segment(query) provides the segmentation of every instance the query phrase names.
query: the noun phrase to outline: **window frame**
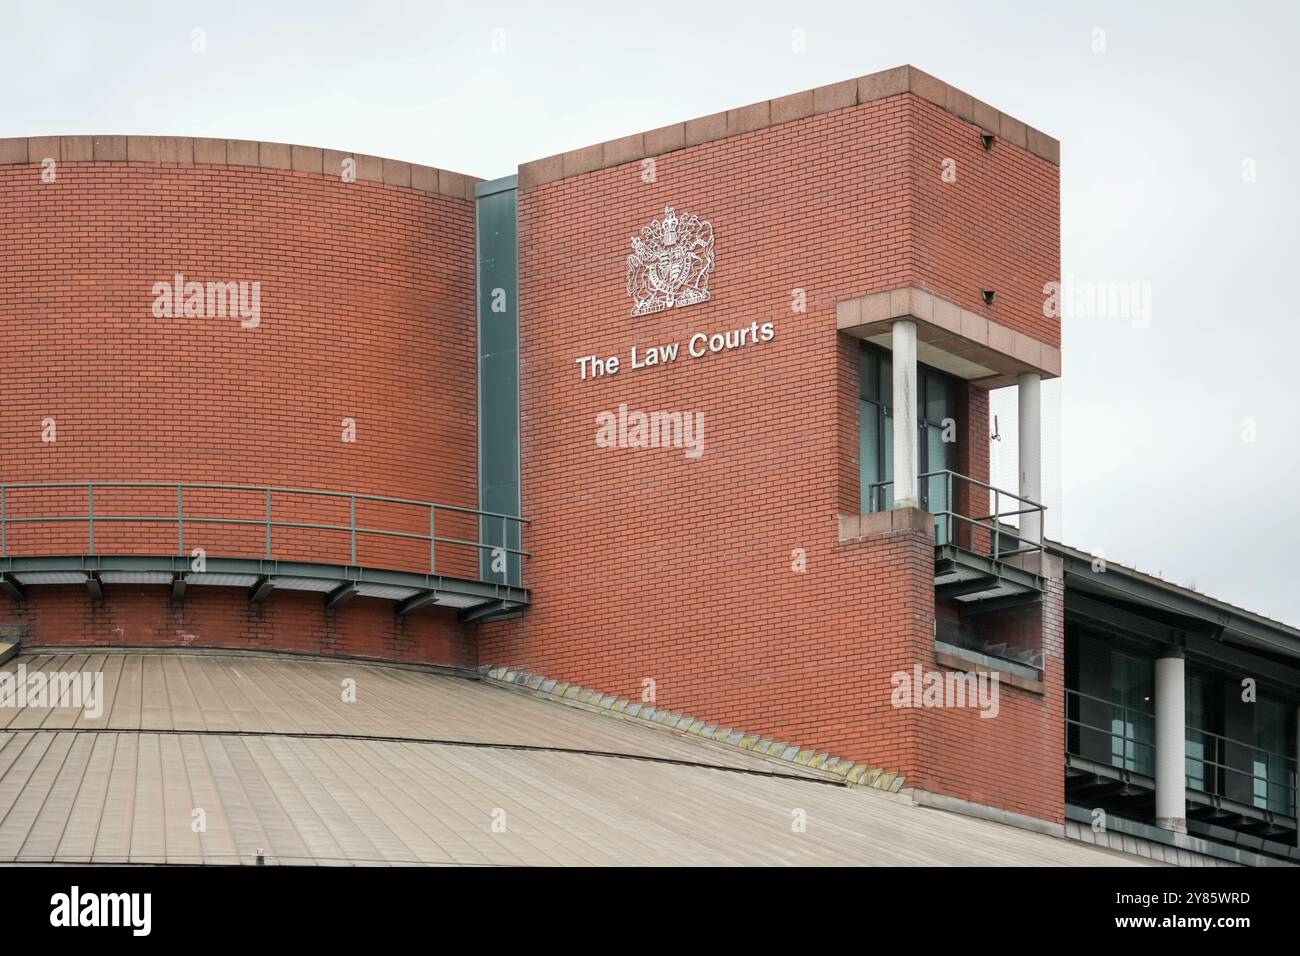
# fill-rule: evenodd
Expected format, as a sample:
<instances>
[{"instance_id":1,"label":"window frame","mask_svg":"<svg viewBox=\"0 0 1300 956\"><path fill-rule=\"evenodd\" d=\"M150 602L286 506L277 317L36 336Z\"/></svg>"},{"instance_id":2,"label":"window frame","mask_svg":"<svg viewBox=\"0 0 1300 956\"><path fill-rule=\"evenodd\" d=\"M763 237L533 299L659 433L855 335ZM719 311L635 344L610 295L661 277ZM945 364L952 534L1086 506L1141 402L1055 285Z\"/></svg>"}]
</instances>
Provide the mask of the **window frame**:
<instances>
[{"instance_id":1,"label":"window frame","mask_svg":"<svg viewBox=\"0 0 1300 956\"><path fill-rule=\"evenodd\" d=\"M859 511L888 510L892 505L892 488L886 488L882 507L872 509L869 492L871 484L892 480L892 446L890 425L893 419L892 370L892 351L870 342L860 340L858 405L859 415ZM946 419L957 420L958 389L962 379L918 361L916 408L918 452L918 476L936 471L956 470L960 430L956 430L957 441L945 442L945 460L937 465L930 462L927 431L932 428L942 430ZM866 456L862 446L864 406L870 406L874 417L877 475L869 479L865 475ZM928 418L931 377L938 380L947 393L945 403L948 414L939 419ZM924 481L920 489L924 505L928 503L928 489ZM877 394L867 395L867 384L874 379ZM874 375L868 375L868 362L874 370Z\"/></svg>"}]
</instances>

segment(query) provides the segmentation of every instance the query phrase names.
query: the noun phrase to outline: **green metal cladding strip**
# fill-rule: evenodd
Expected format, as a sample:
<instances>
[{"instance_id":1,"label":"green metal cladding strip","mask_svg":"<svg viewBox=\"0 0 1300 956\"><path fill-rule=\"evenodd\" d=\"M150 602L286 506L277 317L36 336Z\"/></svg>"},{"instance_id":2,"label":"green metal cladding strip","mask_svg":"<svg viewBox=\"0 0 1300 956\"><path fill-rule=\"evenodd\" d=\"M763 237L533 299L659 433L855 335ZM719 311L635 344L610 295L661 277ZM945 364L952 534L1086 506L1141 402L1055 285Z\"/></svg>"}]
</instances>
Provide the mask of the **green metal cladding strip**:
<instances>
[{"instance_id":1,"label":"green metal cladding strip","mask_svg":"<svg viewBox=\"0 0 1300 956\"><path fill-rule=\"evenodd\" d=\"M517 195L515 176L476 185L477 327L479 500L481 509L513 515L521 514L520 464L518 252ZM487 552L482 554L480 574L483 580L518 585L522 582L522 560L518 555ZM522 538L519 524L481 520L480 537L483 542L518 549Z\"/></svg>"}]
</instances>

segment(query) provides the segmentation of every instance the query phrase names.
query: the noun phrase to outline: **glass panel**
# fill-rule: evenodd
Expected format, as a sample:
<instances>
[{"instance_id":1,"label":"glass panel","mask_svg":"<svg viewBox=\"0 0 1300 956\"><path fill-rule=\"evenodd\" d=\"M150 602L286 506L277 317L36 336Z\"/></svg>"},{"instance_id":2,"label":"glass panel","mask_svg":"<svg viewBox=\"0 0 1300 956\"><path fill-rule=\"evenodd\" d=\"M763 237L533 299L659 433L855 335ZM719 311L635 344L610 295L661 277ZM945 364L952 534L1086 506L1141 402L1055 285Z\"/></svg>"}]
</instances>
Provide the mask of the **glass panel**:
<instances>
[{"instance_id":1,"label":"glass panel","mask_svg":"<svg viewBox=\"0 0 1300 956\"><path fill-rule=\"evenodd\" d=\"M860 398L876 401L879 399L879 352L864 345L860 350Z\"/></svg>"},{"instance_id":2,"label":"glass panel","mask_svg":"<svg viewBox=\"0 0 1300 956\"><path fill-rule=\"evenodd\" d=\"M1112 737L1112 765L1143 774L1152 775L1154 766L1154 721L1151 702L1153 677L1151 663L1112 651L1111 663Z\"/></svg>"},{"instance_id":3,"label":"glass panel","mask_svg":"<svg viewBox=\"0 0 1300 956\"><path fill-rule=\"evenodd\" d=\"M946 513L949 509L947 474L938 474L925 479L922 491L924 496L923 507L935 516L936 544L949 544L950 518ZM926 424L922 429L922 446L925 455L922 465L922 474L946 468L945 460L949 443L942 442L942 429Z\"/></svg>"},{"instance_id":4,"label":"glass panel","mask_svg":"<svg viewBox=\"0 0 1300 956\"><path fill-rule=\"evenodd\" d=\"M893 417L886 406L884 421L884 445L883 449L884 467L883 475L892 479L893 471ZM882 510L893 509L894 491L892 484L886 487Z\"/></svg>"},{"instance_id":5,"label":"glass panel","mask_svg":"<svg viewBox=\"0 0 1300 956\"><path fill-rule=\"evenodd\" d=\"M863 342L860 351L860 498L863 511L891 509L895 501L892 486L872 492L872 483L891 479L893 474L892 353ZM955 418L955 380L943 373L920 366L918 370L919 474L956 469L956 441L943 442L943 420ZM948 482L946 477L926 479L920 490L923 506L937 515L936 535L940 543L948 543L952 532L947 515L952 503L947 500ZM872 429L873 415L880 428Z\"/></svg>"},{"instance_id":6,"label":"glass panel","mask_svg":"<svg viewBox=\"0 0 1300 956\"><path fill-rule=\"evenodd\" d=\"M1189 676L1186 683L1186 725L1187 731L1186 754L1186 786L1204 792L1212 792L1207 785L1207 773L1212 771L1206 765L1205 760L1212 757L1212 740L1203 732L1208 731L1209 715L1207 705L1209 691L1206 679L1198 676Z\"/></svg>"},{"instance_id":7,"label":"glass panel","mask_svg":"<svg viewBox=\"0 0 1300 956\"><path fill-rule=\"evenodd\" d=\"M879 446L881 409L877 404L860 400L859 407L860 429L860 510L864 513L881 510L880 501L884 489L872 485L882 479L880 450Z\"/></svg>"},{"instance_id":8,"label":"glass panel","mask_svg":"<svg viewBox=\"0 0 1300 956\"><path fill-rule=\"evenodd\" d=\"M925 374L923 418L932 423L939 424L946 418L955 418L955 404L953 398L954 391L952 381L949 377L941 373L927 370Z\"/></svg>"},{"instance_id":9,"label":"glass panel","mask_svg":"<svg viewBox=\"0 0 1300 956\"><path fill-rule=\"evenodd\" d=\"M1292 811L1292 777L1291 762L1288 758L1287 708L1275 701L1261 700L1254 705L1254 746L1260 749L1253 752L1252 768L1254 777L1253 784L1254 806L1289 815Z\"/></svg>"}]
</instances>

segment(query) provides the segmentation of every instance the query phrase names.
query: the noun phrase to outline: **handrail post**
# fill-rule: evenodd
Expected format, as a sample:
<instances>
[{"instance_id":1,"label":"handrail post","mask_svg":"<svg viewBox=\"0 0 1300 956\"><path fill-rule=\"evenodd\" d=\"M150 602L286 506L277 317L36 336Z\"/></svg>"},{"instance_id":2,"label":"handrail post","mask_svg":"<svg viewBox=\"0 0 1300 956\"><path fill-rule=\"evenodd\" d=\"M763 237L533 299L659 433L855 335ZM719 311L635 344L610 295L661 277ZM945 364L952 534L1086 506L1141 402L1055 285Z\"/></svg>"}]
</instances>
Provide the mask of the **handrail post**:
<instances>
[{"instance_id":1,"label":"handrail post","mask_svg":"<svg viewBox=\"0 0 1300 956\"><path fill-rule=\"evenodd\" d=\"M269 487L265 491L265 511L266 533L266 559L270 560L272 556L272 492Z\"/></svg>"},{"instance_id":2,"label":"handrail post","mask_svg":"<svg viewBox=\"0 0 1300 956\"><path fill-rule=\"evenodd\" d=\"M429 508L429 574L438 574L438 506L430 503Z\"/></svg>"},{"instance_id":3,"label":"handrail post","mask_svg":"<svg viewBox=\"0 0 1300 956\"><path fill-rule=\"evenodd\" d=\"M7 490L6 486L0 485L0 557L7 557L7 502L6 498Z\"/></svg>"},{"instance_id":4,"label":"handrail post","mask_svg":"<svg viewBox=\"0 0 1300 956\"><path fill-rule=\"evenodd\" d=\"M94 556L94 487L93 483L87 483L88 497L88 526L89 554Z\"/></svg>"},{"instance_id":5,"label":"handrail post","mask_svg":"<svg viewBox=\"0 0 1300 956\"><path fill-rule=\"evenodd\" d=\"M993 558L995 561L1000 560L1000 493L996 486L993 490L994 496L993 539L992 543L993 549Z\"/></svg>"},{"instance_id":6,"label":"handrail post","mask_svg":"<svg viewBox=\"0 0 1300 956\"><path fill-rule=\"evenodd\" d=\"M357 536L356 513L356 495L350 496L350 527L351 549L351 563L354 567L357 563Z\"/></svg>"},{"instance_id":7,"label":"handrail post","mask_svg":"<svg viewBox=\"0 0 1300 956\"><path fill-rule=\"evenodd\" d=\"M956 507L953 484L953 474L952 470L947 470L946 476L947 492L947 498L946 505L949 512L945 530L946 544L957 545L956 524Z\"/></svg>"},{"instance_id":8,"label":"handrail post","mask_svg":"<svg viewBox=\"0 0 1300 956\"><path fill-rule=\"evenodd\" d=\"M1125 753L1123 753L1123 761L1125 761L1125 770L1132 769L1128 764L1128 752L1132 750L1134 766L1138 765L1138 748L1131 745L1138 743L1138 726L1127 717L1130 710L1127 705L1122 705L1119 711L1123 716L1122 721L1125 726ZM1132 730L1132 736L1129 735Z\"/></svg>"},{"instance_id":9,"label":"handrail post","mask_svg":"<svg viewBox=\"0 0 1300 956\"><path fill-rule=\"evenodd\" d=\"M183 485L177 484L177 508L178 530L178 554L184 557L183 512Z\"/></svg>"}]
</instances>

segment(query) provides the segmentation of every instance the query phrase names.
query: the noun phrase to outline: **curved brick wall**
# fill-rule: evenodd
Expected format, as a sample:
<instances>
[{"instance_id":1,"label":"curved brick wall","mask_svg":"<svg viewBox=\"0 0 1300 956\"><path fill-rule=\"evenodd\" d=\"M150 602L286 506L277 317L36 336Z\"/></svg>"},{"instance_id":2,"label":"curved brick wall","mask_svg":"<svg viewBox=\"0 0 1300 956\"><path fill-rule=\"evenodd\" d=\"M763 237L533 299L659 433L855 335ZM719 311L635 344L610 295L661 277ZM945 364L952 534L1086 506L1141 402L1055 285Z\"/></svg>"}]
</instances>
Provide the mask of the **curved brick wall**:
<instances>
[{"instance_id":1,"label":"curved brick wall","mask_svg":"<svg viewBox=\"0 0 1300 956\"><path fill-rule=\"evenodd\" d=\"M5 483L97 480L231 483L331 490L476 506L473 181L458 174L325 150L238 141L114 137L0 140L0 385L0 481ZM249 283L243 315L164 316L155 283L172 283L179 272L189 282ZM171 524L97 524L96 553L176 553L176 530ZM84 524L11 526L9 555L80 554L87 550ZM277 531L275 557L348 563L348 536L325 532ZM187 526L185 547L203 546L210 555L262 557L262 530ZM360 541L357 564L427 572L428 546L374 538ZM176 493L99 490L97 514L173 515ZM83 513L84 492L9 492L9 516ZM188 497L186 512L257 519L265 507L259 494L195 494ZM347 523L347 502L277 496L276 519ZM361 505L359 524L428 533L427 511L390 505ZM471 574L473 556L440 548L439 572ZM440 527L441 534L472 538L473 519ZM115 631L78 623L63 629L111 640ZM117 639L147 643L140 614L134 631ZM356 421L356 442L343 441L345 418ZM78 635L49 632L29 637L48 642ZM353 159L355 182L339 175Z\"/></svg>"}]
</instances>

